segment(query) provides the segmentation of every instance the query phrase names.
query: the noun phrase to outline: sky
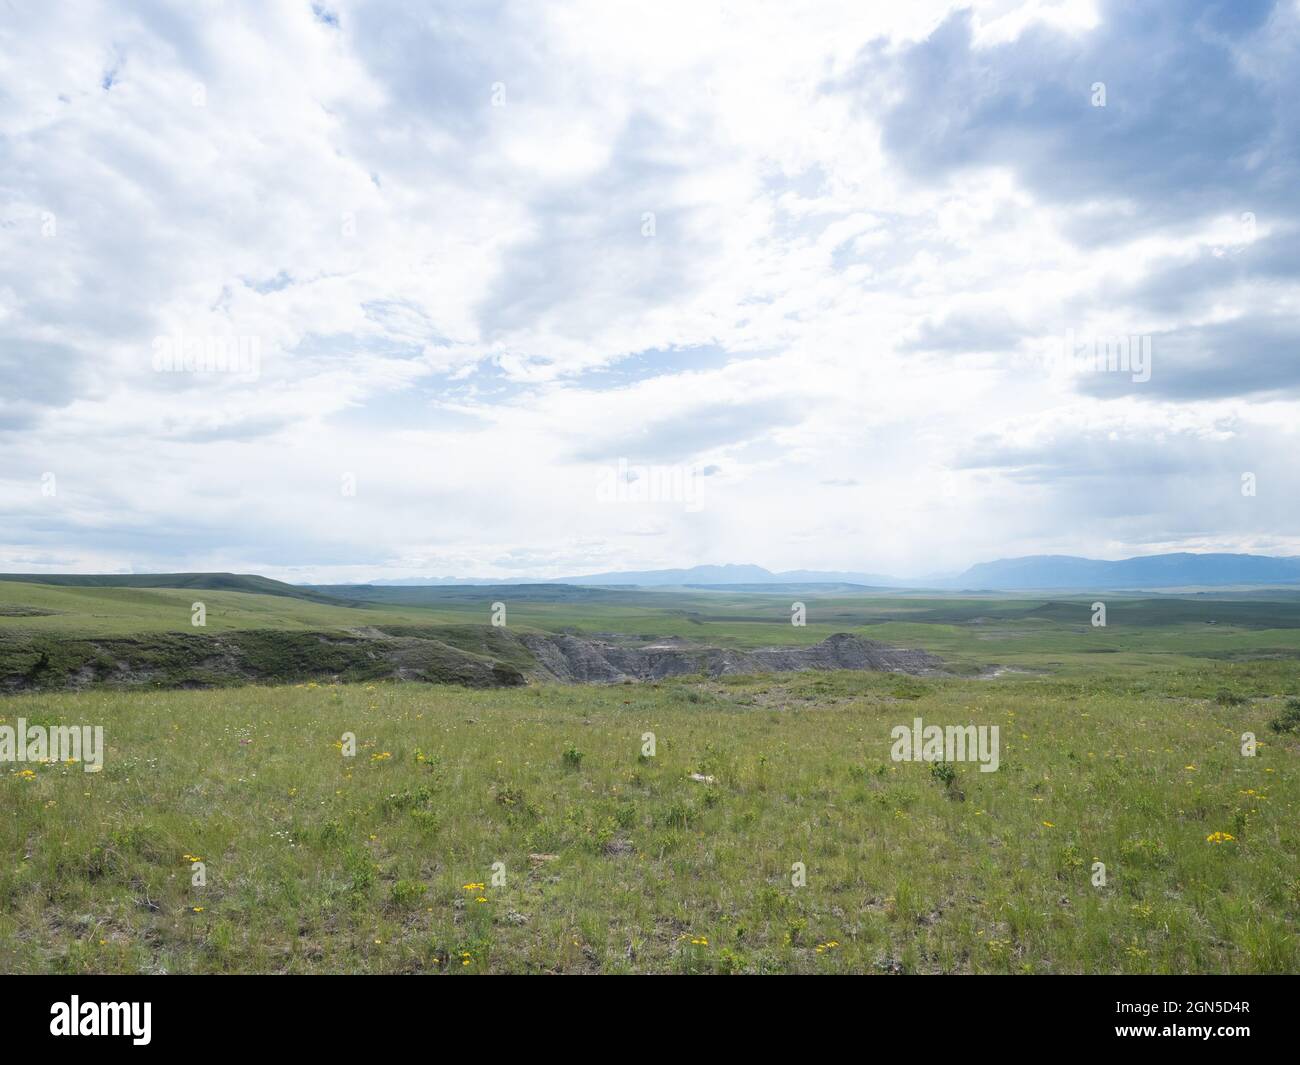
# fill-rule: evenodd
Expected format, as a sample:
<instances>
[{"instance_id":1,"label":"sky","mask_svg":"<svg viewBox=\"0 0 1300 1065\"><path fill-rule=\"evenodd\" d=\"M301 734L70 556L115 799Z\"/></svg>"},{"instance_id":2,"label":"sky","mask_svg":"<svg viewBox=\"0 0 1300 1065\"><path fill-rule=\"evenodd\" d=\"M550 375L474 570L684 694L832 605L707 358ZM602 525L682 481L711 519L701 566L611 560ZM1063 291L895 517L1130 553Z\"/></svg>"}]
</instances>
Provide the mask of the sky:
<instances>
[{"instance_id":1,"label":"sky","mask_svg":"<svg viewBox=\"0 0 1300 1065\"><path fill-rule=\"evenodd\" d=\"M1111 559L1176 550L1300 554L1300 10L1297 2L744 2L556 2L0 3L0 570L34 572L238 571L322 583L433 575L535 578L712 563L918 575L951 572L985 559L1047 552Z\"/></svg>"}]
</instances>

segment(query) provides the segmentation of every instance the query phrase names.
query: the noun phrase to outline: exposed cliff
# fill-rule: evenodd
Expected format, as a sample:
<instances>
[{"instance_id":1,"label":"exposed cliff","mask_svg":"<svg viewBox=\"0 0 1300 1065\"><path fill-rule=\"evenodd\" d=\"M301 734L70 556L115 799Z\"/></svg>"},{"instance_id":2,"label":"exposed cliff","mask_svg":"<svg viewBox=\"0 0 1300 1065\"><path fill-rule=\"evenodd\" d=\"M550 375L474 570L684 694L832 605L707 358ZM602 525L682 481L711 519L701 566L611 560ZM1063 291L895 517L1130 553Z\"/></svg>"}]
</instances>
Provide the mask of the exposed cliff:
<instances>
[{"instance_id":1,"label":"exposed cliff","mask_svg":"<svg viewBox=\"0 0 1300 1065\"><path fill-rule=\"evenodd\" d=\"M919 674L940 670L943 662L927 652L894 647L841 632L809 647L741 650L703 647L676 640L634 645L560 634L522 633L518 638L536 658L542 674L567 683L616 682L629 678L645 680L692 674L718 675L811 670L873 670Z\"/></svg>"}]
</instances>

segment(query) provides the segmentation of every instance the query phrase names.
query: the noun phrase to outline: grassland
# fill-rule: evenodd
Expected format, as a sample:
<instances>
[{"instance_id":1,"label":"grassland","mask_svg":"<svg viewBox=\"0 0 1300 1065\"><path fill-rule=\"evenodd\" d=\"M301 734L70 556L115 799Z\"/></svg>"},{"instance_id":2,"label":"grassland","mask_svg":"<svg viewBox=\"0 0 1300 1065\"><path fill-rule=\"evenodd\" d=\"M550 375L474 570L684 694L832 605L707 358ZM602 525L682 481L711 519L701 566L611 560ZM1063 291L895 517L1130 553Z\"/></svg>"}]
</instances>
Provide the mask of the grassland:
<instances>
[{"instance_id":1,"label":"grassland","mask_svg":"<svg viewBox=\"0 0 1300 1065\"><path fill-rule=\"evenodd\" d=\"M89 684L163 688L220 686L251 681L268 682L331 678L359 681L392 674L393 663L376 652L374 637L391 633L433 636L429 625L437 620L424 610L342 603L338 605L275 594L220 590L227 581L219 579L217 588L67 587L0 581L0 689L58 689ZM504 669L517 677L521 657L508 639L492 640L493 629L482 625L437 624L436 640L422 640L412 663L419 675L451 683L494 683L493 669ZM194 626L192 609L197 602L204 606L203 626Z\"/></svg>"},{"instance_id":2,"label":"grassland","mask_svg":"<svg viewBox=\"0 0 1300 1065\"><path fill-rule=\"evenodd\" d=\"M202 601L206 611L205 630L212 633L257 629L284 631L340 630L371 624L428 622L428 613L391 607L322 603L285 596L215 589L90 587L68 587L0 580L0 634L79 636L136 635L155 632L192 632L192 605Z\"/></svg>"},{"instance_id":3,"label":"grassland","mask_svg":"<svg viewBox=\"0 0 1300 1065\"><path fill-rule=\"evenodd\" d=\"M955 667L978 668L991 662L1040 667L1047 657L1060 656L1055 665L1089 669L1096 655L1119 656L1127 664L1149 663L1151 656L1182 658L1279 656L1300 661L1300 597L1279 592L1277 599L1106 595L1108 625L1091 626L1091 597L948 597L821 594L812 588L782 595L728 592L577 589L553 586L506 586L494 588L321 588L314 591L323 602L229 590L52 586L0 581L0 638L45 635L63 638L193 631L190 606L197 600L206 604L206 633L255 630L345 632L364 627L484 626L490 620L493 602L505 603L510 627L601 634L679 636L713 646L741 648L813 644L842 631L901 645L914 644L944 656ZM792 595L807 605L807 626L790 625ZM342 598L348 594L378 596L376 601Z\"/></svg>"},{"instance_id":4,"label":"grassland","mask_svg":"<svg viewBox=\"0 0 1300 1065\"><path fill-rule=\"evenodd\" d=\"M744 646L816 641L818 625L927 648L970 668L997 663L1033 671L984 680L841 672L590 687L547 685L484 691L417 683L304 684L194 691L37 692L0 699L1 723L103 724L108 748L102 773L67 764L0 765L0 967L4 972L1300 972L1300 791L1298 735L1270 730L1287 697L1300 696L1294 603L1266 602L1236 614L1237 604L1173 599L1112 603L1108 628L1091 629L1087 601L851 599L809 601L809 629L793 629L778 597L665 595L655 601L517 602L507 594L511 625L660 634L678 625ZM362 624L462 625L482 619L479 598L347 608L281 598L278 607L207 592L210 625L227 609L305 631ZM62 615L0 617L0 631L46 624L49 639L142 630L120 611L184 608L155 634L188 627L190 591L138 601L139 590L85 589L106 617L87 616L84 603L40 597L84 592L49 588L8 598L11 608L62 609ZM890 730L917 717L929 723L999 725L1003 758L994 774L963 763L947 785L926 764L891 761ZM1243 732L1261 739L1256 757L1241 755ZM207 886L192 885L192 859L203 861ZM792 885L793 863L805 863L807 886ZM354 758L339 749L346 732L358 739ZM1094 885L1094 862L1106 864L1106 886ZM655 734L655 756L642 755L645 732Z\"/></svg>"}]
</instances>

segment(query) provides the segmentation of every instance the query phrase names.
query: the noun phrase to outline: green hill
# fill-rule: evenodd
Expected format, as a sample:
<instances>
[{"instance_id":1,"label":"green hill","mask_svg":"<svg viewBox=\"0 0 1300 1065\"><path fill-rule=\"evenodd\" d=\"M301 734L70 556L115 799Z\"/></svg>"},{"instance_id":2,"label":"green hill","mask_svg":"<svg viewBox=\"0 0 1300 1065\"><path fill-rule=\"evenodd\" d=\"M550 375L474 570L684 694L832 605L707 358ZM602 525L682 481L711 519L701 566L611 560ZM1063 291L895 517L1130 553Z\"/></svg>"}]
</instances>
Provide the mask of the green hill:
<instances>
[{"instance_id":1,"label":"green hill","mask_svg":"<svg viewBox=\"0 0 1300 1065\"><path fill-rule=\"evenodd\" d=\"M304 587L297 586L258 575L225 573L174 573L170 574L0 574L0 581L6 581L67 587L108 588L153 588L228 591L281 596L337 605L350 605L350 602Z\"/></svg>"}]
</instances>

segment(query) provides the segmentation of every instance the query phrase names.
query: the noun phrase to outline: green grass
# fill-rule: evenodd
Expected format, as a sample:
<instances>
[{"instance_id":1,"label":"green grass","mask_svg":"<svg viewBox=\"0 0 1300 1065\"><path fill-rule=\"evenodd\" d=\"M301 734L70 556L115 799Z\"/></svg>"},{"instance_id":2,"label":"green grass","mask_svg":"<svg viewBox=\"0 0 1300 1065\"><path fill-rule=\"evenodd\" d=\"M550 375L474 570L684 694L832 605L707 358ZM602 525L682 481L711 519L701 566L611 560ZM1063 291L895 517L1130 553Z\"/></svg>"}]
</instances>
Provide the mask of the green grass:
<instances>
[{"instance_id":1,"label":"green grass","mask_svg":"<svg viewBox=\"0 0 1300 1065\"><path fill-rule=\"evenodd\" d=\"M281 596L320 602L330 602L338 605L342 602L312 589L283 582L257 575L243 575L227 573L177 573L173 574L85 575L65 574L0 574L0 582L13 582L68 587L125 588L147 589L152 588L235 591L265 595Z\"/></svg>"},{"instance_id":2,"label":"green grass","mask_svg":"<svg viewBox=\"0 0 1300 1065\"><path fill-rule=\"evenodd\" d=\"M425 630L434 625L476 629L489 623L493 602L505 602L510 627L598 634L680 636L709 645L739 648L814 644L840 631L935 652L961 670L996 664L1025 668L1111 669L1111 657L1128 655L1127 663L1171 656L1183 664L1194 658L1274 655L1300 662L1300 599L1141 598L1108 596L1108 626L1091 627L1091 597L1054 599L901 597L889 595L800 595L809 613L806 627L790 625L790 596L720 592L627 591L536 586L493 588L384 588L355 590L384 600L343 606L278 596L213 590L61 587L0 581L0 636L132 636L152 632L191 632L191 603L202 600L207 610L206 633L261 629L341 632L362 628ZM345 590L331 586L329 598L338 598Z\"/></svg>"},{"instance_id":3,"label":"green grass","mask_svg":"<svg viewBox=\"0 0 1300 1065\"><path fill-rule=\"evenodd\" d=\"M381 606L333 605L282 596L205 589L70 587L0 581L0 685L8 687L62 689L72 684L125 685L153 687L220 686L249 681L278 682L335 677L358 681L390 674L394 664L384 656L395 649L391 643L376 647L374 633L423 638L425 642L400 654L404 665L426 678L475 685L493 682L493 667L503 667L513 680L534 662L511 636L483 625L432 625L428 611ZM205 626L192 625L192 607L198 601L205 607Z\"/></svg>"},{"instance_id":4,"label":"green grass","mask_svg":"<svg viewBox=\"0 0 1300 1065\"><path fill-rule=\"evenodd\" d=\"M109 752L100 774L58 764L0 773L0 843L11 858L0 871L0 969L9 972L1234 972L1280 972L1300 969L1300 828L1295 740L1269 731L1283 701L1274 697L1225 708L1209 692L1248 681L1254 666L1213 665L1160 678L936 680L849 673L620 686L475 692L416 684L248 688L222 692L88 693L13 697L2 705L7 721L103 723ZM956 765L959 800L921 764L890 761L889 730L917 716L929 722L1000 724L1004 751L998 773ZM1239 736L1250 729L1265 743L1255 758L1241 757ZM189 854L206 863L207 887L192 887ZM357 735L358 755L346 760L336 745L346 731ZM1107 887L1091 885L1093 860L1107 864ZM806 863L807 887L791 886L792 863ZM644 732L656 733L656 757L640 757ZM492 886L493 863L504 862L505 886Z\"/></svg>"},{"instance_id":5,"label":"green grass","mask_svg":"<svg viewBox=\"0 0 1300 1065\"><path fill-rule=\"evenodd\" d=\"M151 632L193 632L192 605L201 601L207 610L204 631L211 633L250 629L344 630L362 626L427 621L429 615L421 611L382 606L334 605L276 595L206 589L86 587L67 587L0 580L0 634L44 634L89 636L134 635ZM23 611L42 611L36 616Z\"/></svg>"},{"instance_id":6,"label":"green grass","mask_svg":"<svg viewBox=\"0 0 1300 1065\"><path fill-rule=\"evenodd\" d=\"M1300 970L1300 787L1293 705L1300 692L1296 600L1109 599L1109 626L1092 629L1089 600L808 596L809 626L793 629L785 597L702 592L520 593L491 589L351 606L222 590L66 587L0 582L0 671L33 669L44 647L52 675L100 662L109 686L115 657L126 655L161 684L228 683L205 664L216 648L235 646L263 682L335 673L359 683L229 687L205 691L51 690L0 698L0 723L103 724L108 749L103 772L87 774L77 764L0 765L0 972L1292 972ZM513 632L519 628L684 636L725 646L807 644L841 630L938 652L961 677L923 678L843 672L588 687L548 685L474 691L449 685L365 681L377 668L366 639L397 635L410 662L452 679L528 665ZM1003 762L994 774L960 762L949 784L928 765L890 760L890 730L919 716L930 725L998 724ZM483 625L498 595L509 606L508 630ZM208 629L189 626L191 601L208 605ZM1026 671L986 680L972 674L995 664ZM205 862L207 886L192 886L190 854ZM1262 741L1256 758L1240 754L1245 731ZM348 760L336 745L353 732L360 749ZM807 886L791 885L793 863L805 863ZM656 756L641 756L644 732L656 734ZM1107 885L1092 885L1094 861L1106 865Z\"/></svg>"}]
</instances>

